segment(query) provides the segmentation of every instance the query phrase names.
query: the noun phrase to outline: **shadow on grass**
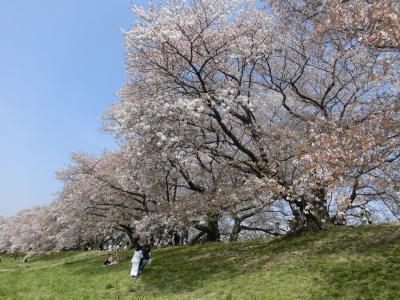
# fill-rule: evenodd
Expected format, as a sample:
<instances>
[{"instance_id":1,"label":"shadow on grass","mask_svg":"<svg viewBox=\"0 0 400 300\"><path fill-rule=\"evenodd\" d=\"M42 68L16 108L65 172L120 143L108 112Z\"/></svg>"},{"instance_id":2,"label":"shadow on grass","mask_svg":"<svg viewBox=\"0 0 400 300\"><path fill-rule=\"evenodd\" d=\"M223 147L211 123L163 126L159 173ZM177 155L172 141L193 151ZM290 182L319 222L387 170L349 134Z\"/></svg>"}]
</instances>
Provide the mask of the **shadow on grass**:
<instances>
[{"instance_id":1,"label":"shadow on grass","mask_svg":"<svg viewBox=\"0 0 400 300\"><path fill-rule=\"evenodd\" d=\"M374 281L379 274L385 281L388 274L400 274L388 269L385 263L385 269L379 270L380 263L388 256L394 256L400 243L399 226L381 225L373 226L330 228L315 232L306 232L298 236L291 236L268 240L249 241L226 244L208 244L164 249L154 252L154 263L148 266L143 274L141 283L144 290L168 291L173 293L190 292L219 280L228 280L244 274L251 274L259 272L272 270L280 265L293 261L301 267L297 272L312 272L318 274L322 286L335 286L334 290L327 288L326 293L330 296L335 297L335 291L340 291L340 286L344 286L353 280L364 282ZM361 255L363 260L350 263L335 263L329 262L329 256L337 254L344 256L349 255ZM388 244L390 253L381 252L383 248L387 249ZM359 289L359 295L364 295L364 289ZM364 278L362 274L370 274ZM303 265L302 261L308 261Z\"/></svg>"}]
</instances>

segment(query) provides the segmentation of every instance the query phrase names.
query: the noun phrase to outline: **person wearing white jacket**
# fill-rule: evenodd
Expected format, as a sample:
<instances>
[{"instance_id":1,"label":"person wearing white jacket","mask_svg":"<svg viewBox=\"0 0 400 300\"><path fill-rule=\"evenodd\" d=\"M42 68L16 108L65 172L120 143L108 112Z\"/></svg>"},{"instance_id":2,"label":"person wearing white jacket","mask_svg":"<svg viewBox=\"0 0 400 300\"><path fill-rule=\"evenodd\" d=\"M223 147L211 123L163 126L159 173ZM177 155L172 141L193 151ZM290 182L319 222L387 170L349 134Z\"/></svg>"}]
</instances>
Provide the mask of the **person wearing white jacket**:
<instances>
[{"instance_id":1,"label":"person wearing white jacket","mask_svg":"<svg viewBox=\"0 0 400 300\"><path fill-rule=\"evenodd\" d=\"M139 272L140 263L143 257L143 254L140 246L138 246L135 251L132 258L131 263L132 261L132 266L130 276L133 277L137 277Z\"/></svg>"}]
</instances>

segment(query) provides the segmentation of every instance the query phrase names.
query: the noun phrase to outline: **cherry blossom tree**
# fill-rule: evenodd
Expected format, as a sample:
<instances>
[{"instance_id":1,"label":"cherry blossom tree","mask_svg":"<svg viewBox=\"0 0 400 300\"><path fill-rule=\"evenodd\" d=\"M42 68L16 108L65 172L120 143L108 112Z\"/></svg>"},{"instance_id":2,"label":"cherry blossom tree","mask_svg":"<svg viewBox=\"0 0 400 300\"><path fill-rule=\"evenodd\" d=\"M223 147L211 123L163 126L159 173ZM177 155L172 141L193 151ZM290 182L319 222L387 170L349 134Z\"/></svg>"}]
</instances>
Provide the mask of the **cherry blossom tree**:
<instances>
[{"instance_id":1,"label":"cherry blossom tree","mask_svg":"<svg viewBox=\"0 0 400 300\"><path fill-rule=\"evenodd\" d=\"M25 210L17 214L4 219L0 224L0 252L7 252L11 253L18 252L23 252L29 255L40 252L55 250L57 246L57 239L56 235L59 229L57 221L59 215L53 204L37 207Z\"/></svg>"},{"instance_id":2,"label":"cherry blossom tree","mask_svg":"<svg viewBox=\"0 0 400 300\"><path fill-rule=\"evenodd\" d=\"M62 192L59 197L59 204L70 212L70 220L77 219L85 220L86 223L94 223L107 232L107 229L113 229L125 232L131 241L131 246L135 245L137 241L134 225L134 221L148 213L151 204L143 190L141 175L138 168L131 164L135 163L121 151L107 151L98 157L84 153L79 153L72 155L73 164L58 173L58 178L64 182L64 187Z\"/></svg>"},{"instance_id":3,"label":"cherry blossom tree","mask_svg":"<svg viewBox=\"0 0 400 300\"><path fill-rule=\"evenodd\" d=\"M322 222L331 223L332 217L327 206L329 189L340 188L344 181L331 169L327 170L312 157L318 155L315 132L323 133L332 138L344 129L349 133L358 126L361 134L347 145L357 145L361 139L370 145L360 150L364 156L370 156L376 143L369 141L374 134L362 135L370 119L394 109L398 93L398 67L397 54L369 48L363 43L351 43L346 35L337 29L320 35L306 22L297 22L289 27L286 14L260 8L252 3L237 1L198 1L184 2L174 1L161 6L154 6L148 11L135 9L141 19L126 34L127 56L126 62L129 81L121 91L121 102L115 104L107 113L107 129L128 140L140 141L143 148L139 153L148 153L149 148L168 158L192 166L190 162L196 153L234 169L237 173L260 180L271 201L286 201L291 208L298 227L309 226L320 227ZM384 161L391 164L397 160L397 135L392 136L393 144ZM349 185L353 166L342 160L343 173ZM346 153L347 149L331 142L327 151ZM385 118L393 134L398 121L393 118ZM192 187L201 190L191 179ZM316 165L308 164L311 157Z\"/></svg>"},{"instance_id":4,"label":"cherry blossom tree","mask_svg":"<svg viewBox=\"0 0 400 300\"><path fill-rule=\"evenodd\" d=\"M399 41L399 1L333 0L256 1L226 0L174 0L161 5L151 4L148 10L134 7L138 21L125 33L127 82L120 91L120 101L113 104L104 115L104 129L113 134L120 143L120 149L96 155L81 153L73 154L71 164L57 174L64 185L53 205L32 210L0 221L0 249L8 251L32 249L53 249L70 248L86 242L98 245L117 231L125 232L133 246L141 236L166 243L177 230L193 242L204 240L236 240L245 236L272 235L307 228L320 228L325 224L344 224L357 221L368 212L375 215L371 218L391 220L399 217L400 150ZM32 238L32 230L39 232L40 238Z\"/></svg>"},{"instance_id":5,"label":"cherry blossom tree","mask_svg":"<svg viewBox=\"0 0 400 300\"><path fill-rule=\"evenodd\" d=\"M270 4L285 14L290 22L295 19L305 23L312 23L316 35L320 35L326 33L339 33L348 38L373 47L390 49L398 51L400 48L400 29L398 25L400 18L400 5L398 1L394 0L307 0L303 1L291 0L272 0Z\"/></svg>"}]
</instances>

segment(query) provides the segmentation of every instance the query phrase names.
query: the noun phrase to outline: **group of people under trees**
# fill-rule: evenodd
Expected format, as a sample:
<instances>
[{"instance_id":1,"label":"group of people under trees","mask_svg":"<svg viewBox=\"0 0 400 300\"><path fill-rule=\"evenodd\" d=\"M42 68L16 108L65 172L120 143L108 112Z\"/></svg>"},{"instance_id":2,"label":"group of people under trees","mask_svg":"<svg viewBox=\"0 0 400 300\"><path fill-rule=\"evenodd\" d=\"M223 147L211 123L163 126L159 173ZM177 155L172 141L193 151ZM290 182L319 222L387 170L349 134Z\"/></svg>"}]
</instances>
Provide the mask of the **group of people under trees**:
<instances>
[{"instance_id":1,"label":"group of people under trees","mask_svg":"<svg viewBox=\"0 0 400 300\"><path fill-rule=\"evenodd\" d=\"M141 273L144 271L144 267L151 262L151 247L149 243L145 240L142 245L138 244L131 260L132 264L132 266L130 274L131 277L136 277Z\"/></svg>"},{"instance_id":2,"label":"group of people under trees","mask_svg":"<svg viewBox=\"0 0 400 300\"><path fill-rule=\"evenodd\" d=\"M130 276L135 278L136 277L141 273L144 271L144 267L151 262L151 246L146 239L142 243L138 243L136 247L131 260L132 264L131 273L130 271ZM109 266L118 264L120 260L119 256L115 258L111 255L110 254L105 260L103 264L105 266ZM127 259L129 258L128 256Z\"/></svg>"}]
</instances>

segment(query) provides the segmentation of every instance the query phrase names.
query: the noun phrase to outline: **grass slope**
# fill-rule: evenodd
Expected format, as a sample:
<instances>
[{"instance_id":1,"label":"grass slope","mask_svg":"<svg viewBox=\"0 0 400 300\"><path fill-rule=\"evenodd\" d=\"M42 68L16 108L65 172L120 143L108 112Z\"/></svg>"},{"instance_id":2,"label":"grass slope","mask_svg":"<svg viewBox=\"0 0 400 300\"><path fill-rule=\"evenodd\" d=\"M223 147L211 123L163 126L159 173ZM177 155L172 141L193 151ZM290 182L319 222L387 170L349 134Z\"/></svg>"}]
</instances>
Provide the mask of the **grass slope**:
<instances>
[{"instance_id":1,"label":"grass slope","mask_svg":"<svg viewBox=\"0 0 400 300\"><path fill-rule=\"evenodd\" d=\"M27 264L4 256L0 268L0 299L177 299L330 299L334 298L351 299L400 299L400 227L396 225L376 225L370 226L328 228L319 232L309 232L298 236L223 244L209 244L190 246L174 247L153 251L153 262L138 279L133 280L129 277L130 261L126 260L115 266L103 267L102 263L108 253L102 252L67 252L32 258ZM121 257L129 253L122 251Z\"/></svg>"}]
</instances>

